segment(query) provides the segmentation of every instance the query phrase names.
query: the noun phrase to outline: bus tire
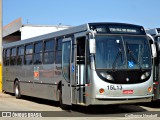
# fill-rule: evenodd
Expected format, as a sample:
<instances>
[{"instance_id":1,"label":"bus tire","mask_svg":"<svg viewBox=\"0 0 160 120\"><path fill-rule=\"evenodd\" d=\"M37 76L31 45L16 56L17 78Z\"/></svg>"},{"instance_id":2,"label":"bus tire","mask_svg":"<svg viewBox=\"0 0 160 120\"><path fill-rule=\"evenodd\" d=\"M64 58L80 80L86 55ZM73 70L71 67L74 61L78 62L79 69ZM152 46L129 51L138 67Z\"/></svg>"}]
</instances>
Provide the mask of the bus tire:
<instances>
[{"instance_id":1,"label":"bus tire","mask_svg":"<svg viewBox=\"0 0 160 120\"><path fill-rule=\"evenodd\" d=\"M18 99L21 97L20 88L19 82L17 80L14 85L14 89L15 97Z\"/></svg>"},{"instance_id":2,"label":"bus tire","mask_svg":"<svg viewBox=\"0 0 160 120\"><path fill-rule=\"evenodd\" d=\"M66 110L68 109L68 106L64 104L63 105L62 94L62 90L61 87L59 91L58 89L59 97L59 102L61 109Z\"/></svg>"}]
</instances>

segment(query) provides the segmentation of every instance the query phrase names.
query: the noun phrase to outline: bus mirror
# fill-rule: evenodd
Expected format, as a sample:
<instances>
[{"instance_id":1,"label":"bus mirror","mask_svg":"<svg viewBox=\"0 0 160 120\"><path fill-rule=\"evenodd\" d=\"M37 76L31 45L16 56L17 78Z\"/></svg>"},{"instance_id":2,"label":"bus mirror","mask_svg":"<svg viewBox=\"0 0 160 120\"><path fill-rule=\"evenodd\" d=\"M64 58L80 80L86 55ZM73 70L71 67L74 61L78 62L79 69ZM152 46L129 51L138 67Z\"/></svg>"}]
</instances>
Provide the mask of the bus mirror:
<instances>
[{"instance_id":1,"label":"bus mirror","mask_svg":"<svg viewBox=\"0 0 160 120\"><path fill-rule=\"evenodd\" d=\"M95 39L90 39L89 42L89 46L90 52L91 54L95 54L96 52L96 46Z\"/></svg>"},{"instance_id":2,"label":"bus mirror","mask_svg":"<svg viewBox=\"0 0 160 120\"><path fill-rule=\"evenodd\" d=\"M156 46L154 42L154 38L149 34L147 34L149 41L149 42L151 46L152 52L152 56L153 58L157 57L157 55Z\"/></svg>"},{"instance_id":3,"label":"bus mirror","mask_svg":"<svg viewBox=\"0 0 160 120\"><path fill-rule=\"evenodd\" d=\"M157 57L156 47L155 44L151 44L152 54L152 55L154 58Z\"/></svg>"}]
</instances>

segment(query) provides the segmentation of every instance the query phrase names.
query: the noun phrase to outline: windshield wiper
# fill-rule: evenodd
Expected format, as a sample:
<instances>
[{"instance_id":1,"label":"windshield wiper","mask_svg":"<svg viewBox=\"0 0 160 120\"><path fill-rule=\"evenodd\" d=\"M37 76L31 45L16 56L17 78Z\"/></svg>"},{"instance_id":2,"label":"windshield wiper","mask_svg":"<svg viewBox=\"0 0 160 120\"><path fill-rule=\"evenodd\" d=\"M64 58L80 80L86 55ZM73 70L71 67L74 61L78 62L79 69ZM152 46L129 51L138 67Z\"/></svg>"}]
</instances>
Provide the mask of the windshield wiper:
<instances>
[{"instance_id":1,"label":"windshield wiper","mask_svg":"<svg viewBox=\"0 0 160 120\"><path fill-rule=\"evenodd\" d=\"M130 56L131 58L132 56L132 58L138 65L141 71L142 71L142 68L140 64L137 59L136 59L134 54L133 51L131 51L127 43L127 49Z\"/></svg>"},{"instance_id":2,"label":"windshield wiper","mask_svg":"<svg viewBox=\"0 0 160 120\"><path fill-rule=\"evenodd\" d=\"M119 50L114 61L112 65L112 69L114 72L118 59L120 55L121 57L121 62L123 62L122 59L122 49L120 47Z\"/></svg>"}]
</instances>

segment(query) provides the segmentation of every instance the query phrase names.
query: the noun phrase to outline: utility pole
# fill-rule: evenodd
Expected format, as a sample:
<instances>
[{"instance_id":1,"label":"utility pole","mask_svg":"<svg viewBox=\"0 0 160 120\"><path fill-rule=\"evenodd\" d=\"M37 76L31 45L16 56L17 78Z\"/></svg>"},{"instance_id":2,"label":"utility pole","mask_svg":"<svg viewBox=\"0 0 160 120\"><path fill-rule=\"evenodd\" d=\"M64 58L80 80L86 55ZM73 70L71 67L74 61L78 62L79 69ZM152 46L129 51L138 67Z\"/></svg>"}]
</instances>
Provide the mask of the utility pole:
<instances>
[{"instance_id":1,"label":"utility pole","mask_svg":"<svg viewBox=\"0 0 160 120\"><path fill-rule=\"evenodd\" d=\"M0 92L2 92L2 27L3 29L2 22L2 0L0 0Z\"/></svg>"}]
</instances>

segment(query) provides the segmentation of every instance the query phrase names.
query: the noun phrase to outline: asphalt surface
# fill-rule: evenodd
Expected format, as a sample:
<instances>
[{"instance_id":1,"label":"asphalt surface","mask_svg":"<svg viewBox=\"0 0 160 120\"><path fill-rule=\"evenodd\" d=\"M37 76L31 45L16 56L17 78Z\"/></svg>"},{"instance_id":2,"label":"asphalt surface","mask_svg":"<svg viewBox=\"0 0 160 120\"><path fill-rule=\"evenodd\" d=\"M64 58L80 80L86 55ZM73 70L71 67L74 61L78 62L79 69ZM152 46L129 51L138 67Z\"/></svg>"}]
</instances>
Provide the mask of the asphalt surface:
<instances>
[{"instance_id":1,"label":"asphalt surface","mask_svg":"<svg viewBox=\"0 0 160 120\"><path fill-rule=\"evenodd\" d=\"M39 120L44 119L50 119L53 117L60 120L64 120L77 119L77 120L82 119L102 120L111 119L131 119L129 120L136 119L142 119L140 120L146 119L144 120L150 119L148 120L155 119L160 119L160 101L149 103L138 104L128 105L119 105L91 106L87 107L79 106L74 106L69 110L63 110L59 107L59 103L58 102L42 99L32 97L24 96L23 95L21 99L16 99L13 94L8 94L0 93L0 119L10 119L10 118L18 120L23 117L23 119L27 119L29 116L31 120L32 119L38 118Z\"/></svg>"}]
</instances>

